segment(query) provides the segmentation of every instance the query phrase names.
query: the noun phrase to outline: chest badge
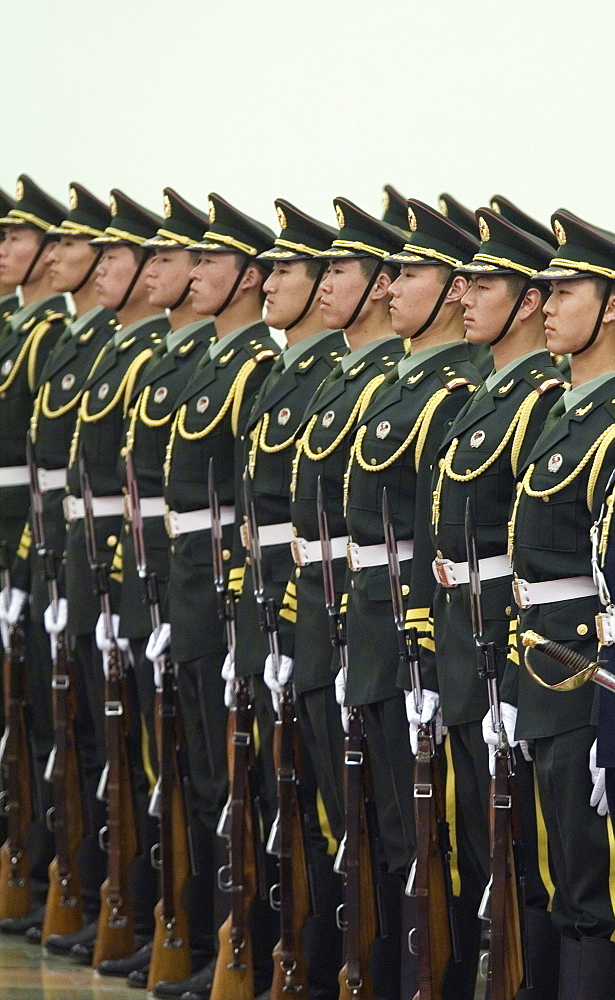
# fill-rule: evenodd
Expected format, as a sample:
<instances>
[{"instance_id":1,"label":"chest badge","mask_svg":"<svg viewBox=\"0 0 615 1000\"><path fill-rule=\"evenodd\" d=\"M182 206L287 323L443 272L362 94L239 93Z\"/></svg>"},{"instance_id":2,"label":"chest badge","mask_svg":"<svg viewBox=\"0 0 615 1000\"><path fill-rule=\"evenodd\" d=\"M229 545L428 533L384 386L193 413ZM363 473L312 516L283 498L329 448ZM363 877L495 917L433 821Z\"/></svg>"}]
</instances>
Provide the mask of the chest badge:
<instances>
[{"instance_id":1,"label":"chest badge","mask_svg":"<svg viewBox=\"0 0 615 1000\"><path fill-rule=\"evenodd\" d=\"M100 401L104 400L107 396L109 392L110 388L109 383L104 382L99 388L98 391L97 396Z\"/></svg>"},{"instance_id":2,"label":"chest badge","mask_svg":"<svg viewBox=\"0 0 615 1000\"><path fill-rule=\"evenodd\" d=\"M381 421L378 425L376 431L376 437L381 440L387 437L391 429L391 424L387 421Z\"/></svg>"},{"instance_id":3,"label":"chest badge","mask_svg":"<svg viewBox=\"0 0 615 1000\"><path fill-rule=\"evenodd\" d=\"M197 401L196 406L196 411L200 414L204 413L207 409L210 401L208 396L205 395L200 397Z\"/></svg>"},{"instance_id":4,"label":"chest badge","mask_svg":"<svg viewBox=\"0 0 615 1000\"><path fill-rule=\"evenodd\" d=\"M73 373L68 373L64 375L61 381L61 386L62 390L67 391L71 390L75 384L76 378Z\"/></svg>"},{"instance_id":5,"label":"chest badge","mask_svg":"<svg viewBox=\"0 0 615 1000\"><path fill-rule=\"evenodd\" d=\"M563 462L563 457L561 453L554 453L549 459L547 465L548 471L551 473L557 473L561 467Z\"/></svg>"},{"instance_id":6,"label":"chest badge","mask_svg":"<svg viewBox=\"0 0 615 1000\"><path fill-rule=\"evenodd\" d=\"M0 370L2 375L4 376L8 375L11 371L13 367L13 363L14 363L12 359L7 359L2 365Z\"/></svg>"},{"instance_id":7,"label":"chest badge","mask_svg":"<svg viewBox=\"0 0 615 1000\"><path fill-rule=\"evenodd\" d=\"M325 412L322 418L322 426L326 429L330 427L333 422L335 418L335 413L332 409Z\"/></svg>"},{"instance_id":8,"label":"chest badge","mask_svg":"<svg viewBox=\"0 0 615 1000\"><path fill-rule=\"evenodd\" d=\"M165 386L161 386L155 390L153 397L154 403L160 404L167 398L168 390Z\"/></svg>"},{"instance_id":9,"label":"chest badge","mask_svg":"<svg viewBox=\"0 0 615 1000\"><path fill-rule=\"evenodd\" d=\"M291 414L291 410L287 407L283 407L279 412L277 418L278 424L283 426L287 424L290 418Z\"/></svg>"},{"instance_id":10,"label":"chest badge","mask_svg":"<svg viewBox=\"0 0 615 1000\"><path fill-rule=\"evenodd\" d=\"M479 448L485 440L485 432L482 430L476 430L472 435L470 439L470 446L473 448Z\"/></svg>"}]
</instances>

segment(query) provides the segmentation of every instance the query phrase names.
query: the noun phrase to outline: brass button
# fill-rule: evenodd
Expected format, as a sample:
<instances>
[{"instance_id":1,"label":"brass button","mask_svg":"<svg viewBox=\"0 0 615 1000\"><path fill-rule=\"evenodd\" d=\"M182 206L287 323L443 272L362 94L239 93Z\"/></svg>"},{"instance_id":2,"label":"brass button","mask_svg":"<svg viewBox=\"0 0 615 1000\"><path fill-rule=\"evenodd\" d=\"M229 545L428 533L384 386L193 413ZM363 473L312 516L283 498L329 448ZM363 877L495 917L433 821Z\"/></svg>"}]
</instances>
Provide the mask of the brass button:
<instances>
[{"instance_id":1,"label":"brass button","mask_svg":"<svg viewBox=\"0 0 615 1000\"><path fill-rule=\"evenodd\" d=\"M292 528L293 533L297 538L298 536L298 531L296 527L296 526L293 525Z\"/></svg>"},{"instance_id":2,"label":"brass button","mask_svg":"<svg viewBox=\"0 0 615 1000\"><path fill-rule=\"evenodd\" d=\"M298 578L301 576L301 570L298 566L295 571L295 577Z\"/></svg>"},{"instance_id":3,"label":"brass button","mask_svg":"<svg viewBox=\"0 0 615 1000\"><path fill-rule=\"evenodd\" d=\"M251 565L251 559L249 555L246 555L246 563L247 565Z\"/></svg>"},{"instance_id":4,"label":"brass button","mask_svg":"<svg viewBox=\"0 0 615 1000\"><path fill-rule=\"evenodd\" d=\"M549 502L549 496L543 496L542 498L545 503Z\"/></svg>"},{"instance_id":5,"label":"brass button","mask_svg":"<svg viewBox=\"0 0 615 1000\"><path fill-rule=\"evenodd\" d=\"M126 534L130 534L130 525L125 523L124 528Z\"/></svg>"},{"instance_id":6,"label":"brass button","mask_svg":"<svg viewBox=\"0 0 615 1000\"><path fill-rule=\"evenodd\" d=\"M448 592L446 595L446 602L450 604L451 600L451 596Z\"/></svg>"},{"instance_id":7,"label":"brass button","mask_svg":"<svg viewBox=\"0 0 615 1000\"><path fill-rule=\"evenodd\" d=\"M320 454L322 453L322 448L323 447L319 446L317 448L317 453Z\"/></svg>"},{"instance_id":8,"label":"brass button","mask_svg":"<svg viewBox=\"0 0 615 1000\"><path fill-rule=\"evenodd\" d=\"M376 460L377 459L373 458L370 460L370 464L373 466L377 465L376 464Z\"/></svg>"},{"instance_id":9,"label":"brass button","mask_svg":"<svg viewBox=\"0 0 615 1000\"><path fill-rule=\"evenodd\" d=\"M121 457L126 457L127 453L127 446L126 448L125 446L120 449L120 453Z\"/></svg>"},{"instance_id":10,"label":"brass button","mask_svg":"<svg viewBox=\"0 0 615 1000\"><path fill-rule=\"evenodd\" d=\"M512 612L512 608L511 606L507 606L505 609L505 614L508 616L510 616Z\"/></svg>"},{"instance_id":11,"label":"brass button","mask_svg":"<svg viewBox=\"0 0 615 1000\"><path fill-rule=\"evenodd\" d=\"M410 589L409 585L403 583L402 588L402 593L405 597L406 596L410 593Z\"/></svg>"},{"instance_id":12,"label":"brass button","mask_svg":"<svg viewBox=\"0 0 615 1000\"><path fill-rule=\"evenodd\" d=\"M230 560L231 556L231 551L228 549L223 549L222 556L223 556L223 560L226 561Z\"/></svg>"},{"instance_id":13,"label":"brass button","mask_svg":"<svg viewBox=\"0 0 615 1000\"><path fill-rule=\"evenodd\" d=\"M466 475L470 475L472 471L471 469L467 468L466 467L465 473Z\"/></svg>"},{"instance_id":14,"label":"brass button","mask_svg":"<svg viewBox=\"0 0 615 1000\"><path fill-rule=\"evenodd\" d=\"M174 544L173 543L170 547L170 550L172 554L175 554L176 550L176 548Z\"/></svg>"},{"instance_id":15,"label":"brass button","mask_svg":"<svg viewBox=\"0 0 615 1000\"><path fill-rule=\"evenodd\" d=\"M107 537L107 545L110 547L114 547L116 546L118 541L117 536L113 535L111 535ZM128 528L128 524L126 527Z\"/></svg>"},{"instance_id":16,"label":"brass button","mask_svg":"<svg viewBox=\"0 0 615 1000\"><path fill-rule=\"evenodd\" d=\"M352 580L351 581L351 588L354 589L355 587L355 583L354 579Z\"/></svg>"},{"instance_id":17,"label":"brass button","mask_svg":"<svg viewBox=\"0 0 615 1000\"><path fill-rule=\"evenodd\" d=\"M587 634L589 630L587 624L583 623L582 623L578 625L576 630L579 635L583 636Z\"/></svg>"}]
</instances>

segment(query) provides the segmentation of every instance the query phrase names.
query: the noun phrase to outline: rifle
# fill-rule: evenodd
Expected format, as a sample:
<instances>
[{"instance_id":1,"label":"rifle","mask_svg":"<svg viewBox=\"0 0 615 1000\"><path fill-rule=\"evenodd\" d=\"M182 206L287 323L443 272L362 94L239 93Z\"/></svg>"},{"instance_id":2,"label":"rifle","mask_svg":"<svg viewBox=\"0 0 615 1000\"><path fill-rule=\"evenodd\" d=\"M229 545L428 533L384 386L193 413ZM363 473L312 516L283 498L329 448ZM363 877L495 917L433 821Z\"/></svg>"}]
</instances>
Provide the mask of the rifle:
<instances>
[{"instance_id":1,"label":"rifle","mask_svg":"<svg viewBox=\"0 0 615 1000\"><path fill-rule=\"evenodd\" d=\"M100 847L108 852L108 874L100 889L101 905L92 965L97 968L101 961L126 957L134 952L133 910L128 878L130 865L139 849L134 793L126 740L129 728L128 700L125 688L125 675L122 655L115 641L112 623L108 581L108 567L98 559L91 487L83 450L79 452L79 470L84 509L84 523L88 562L91 570L94 592L99 596L105 627L106 637L112 644L109 651L106 681L105 724L108 770L106 787L107 807L107 824L99 833Z\"/></svg>"},{"instance_id":2,"label":"rifle","mask_svg":"<svg viewBox=\"0 0 615 1000\"><path fill-rule=\"evenodd\" d=\"M83 926L80 877L76 861L76 854L83 835L83 814L80 766L76 739L75 724L77 709L74 679L74 665L69 650L66 630L55 637L51 684L54 733L54 748L52 761L53 806L47 811L47 824L55 839L56 854L49 866L49 883L42 934L42 944L52 934L73 934ZM26 447L31 504L32 533L36 551L41 563L42 575L47 584L50 605L57 618L58 598L57 559L53 550L46 545L43 511L43 500L39 485L38 470L31 437L28 431Z\"/></svg>"},{"instance_id":3,"label":"rifle","mask_svg":"<svg viewBox=\"0 0 615 1000\"><path fill-rule=\"evenodd\" d=\"M188 920L182 896L187 879L193 869L189 831L179 758L178 706L174 667L167 652L160 656L161 694L157 693L156 731L160 774L160 843L151 847L152 866L161 872L161 897L154 909L154 936L146 989L152 990L158 981L177 981L189 978L191 971ZM128 494L137 572L142 586L142 600L149 605L152 630L160 629L161 621L158 582L155 572L148 573L140 500L132 455L128 450L126 457Z\"/></svg>"},{"instance_id":4,"label":"rifle","mask_svg":"<svg viewBox=\"0 0 615 1000\"><path fill-rule=\"evenodd\" d=\"M270 897L272 907L279 911L281 936L273 951L274 972L271 990L271 1000L281 1000L284 995L307 994L308 988L306 957L302 945L302 930L313 908L308 865L306 861L306 832L304 826L304 813L300 806L298 785L301 779L301 762L294 702L293 684L290 680L282 689L274 734L274 763L277 775L278 797L278 814L270 839L270 852L278 854L280 879L279 886L272 886ZM272 658L279 665L279 650L276 606L273 598L265 599L260 542L253 485L247 468L243 480L254 594L261 629L267 634Z\"/></svg>"},{"instance_id":5,"label":"rifle","mask_svg":"<svg viewBox=\"0 0 615 1000\"><path fill-rule=\"evenodd\" d=\"M454 905L450 862L451 846L445 811L445 801L439 757L436 748L435 724L431 722L418 726L418 747L414 771L414 795L417 836L417 854L415 864L414 891L416 903L419 990L414 1000L442 1000L443 981L451 958L457 963L461 959ZM398 641L400 662L408 667L411 676L415 708L419 716L423 704L417 628L405 629L405 612L396 537L389 512L387 490L383 488L382 515L387 554L393 608Z\"/></svg>"},{"instance_id":6,"label":"rifle","mask_svg":"<svg viewBox=\"0 0 615 1000\"><path fill-rule=\"evenodd\" d=\"M490 891L490 919L491 925L490 960L491 1000L512 1000L524 980L526 988L532 988L525 916L525 876L513 760L501 718L497 678L496 643L484 640L480 576L473 513L468 499L466 506L465 524L473 634L475 641L479 677L487 679L492 728L499 738L495 753L495 776L492 780L490 803L491 876L485 895Z\"/></svg>"},{"instance_id":7,"label":"rifle","mask_svg":"<svg viewBox=\"0 0 615 1000\"><path fill-rule=\"evenodd\" d=\"M21 619L9 628L9 648L4 657L4 671L5 733L3 737L2 768L4 772L4 789L1 796L2 808L8 818L8 835L0 851L0 919L25 917L30 911L30 869L25 842L26 833L33 814L31 755L27 724L27 687L25 635ZM10 571L8 565L7 544L2 542L0 557L0 570L2 586L8 603L11 587Z\"/></svg>"},{"instance_id":8,"label":"rifle","mask_svg":"<svg viewBox=\"0 0 615 1000\"><path fill-rule=\"evenodd\" d=\"M254 761L253 730L254 717L250 688L246 678L236 678L234 682L234 703L229 713L227 749L230 784L229 800L218 825L218 832L228 839L229 863L218 871L219 888L231 893L231 912L218 930L219 947L210 996L211 1000L254 1000L254 978L252 941L248 923L252 903L259 889L257 858L257 839L260 835L260 824L254 808L250 776ZM235 614L234 595L225 587L222 548L222 529L212 461L210 459L208 484L212 527L212 547L214 578L220 617L225 622L230 651L235 649Z\"/></svg>"},{"instance_id":9,"label":"rifle","mask_svg":"<svg viewBox=\"0 0 615 1000\"><path fill-rule=\"evenodd\" d=\"M345 740L345 756L344 777L346 833L336 863L337 868L341 867L340 854L344 855L345 887L345 901L337 910L337 925L344 933L344 964L339 974L339 1000L374 1000L374 989L369 964L370 952L378 931L378 912L374 876L375 867L369 828L368 810L373 798L362 716L359 708L350 707L348 722L348 734ZM328 617L331 643L339 652L342 669L347 676L348 664L344 614L337 611L333 574L332 557L328 519L324 503L321 476L317 484L317 507L321 548L325 603Z\"/></svg>"}]
</instances>

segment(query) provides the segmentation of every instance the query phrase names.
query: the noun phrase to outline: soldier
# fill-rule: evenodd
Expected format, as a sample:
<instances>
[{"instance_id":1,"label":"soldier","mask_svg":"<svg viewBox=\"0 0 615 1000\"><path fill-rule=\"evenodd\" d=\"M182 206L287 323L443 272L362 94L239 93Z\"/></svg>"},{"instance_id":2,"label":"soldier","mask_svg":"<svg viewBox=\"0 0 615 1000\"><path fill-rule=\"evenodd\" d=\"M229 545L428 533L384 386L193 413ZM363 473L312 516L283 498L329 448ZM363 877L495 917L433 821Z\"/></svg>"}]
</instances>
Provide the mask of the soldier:
<instances>
[{"instance_id":1,"label":"soldier","mask_svg":"<svg viewBox=\"0 0 615 1000\"><path fill-rule=\"evenodd\" d=\"M172 660L178 664L177 682L184 726L195 813L206 840L201 857L207 852L211 874L224 859L223 844L219 846L214 833L227 793L225 684L219 673L226 654L222 624L218 620L213 574L208 489L209 462L212 457L224 528L225 558L229 565L229 586L240 587L244 557L232 506L241 494L245 424L256 394L278 351L262 318L264 266L257 256L272 246L275 234L215 194L210 194L209 228L195 248L201 256L192 273L191 300L197 314L215 317L216 340L204 354L193 375L176 400L165 467L166 526L171 541L168 593L168 620L150 640L146 654L153 660L170 644ZM213 972L211 963L188 980L157 984L156 996L208 995ZM267 955L268 966L263 978L268 986L271 963ZM206 901L210 907L213 887Z\"/></svg>"},{"instance_id":2,"label":"soldier","mask_svg":"<svg viewBox=\"0 0 615 1000\"><path fill-rule=\"evenodd\" d=\"M344 590L347 535L343 507L343 484L350 451L351 435L361 408L403 353L403 346L392 330L389 312L389 289L397 269L386 262L387 257L404 247L404 236L342 197L334 201L340 231L330 247L320 255L330 263L322 285L321 308L326 325L343 328L349 351L311 399L299 429L291 483L291 519L296 537L292 548L296 568L287 586L280 618L281 676L274 678L270 660L265 670L265 680L274 690L293 676L296 695L296 709L306 747L309 752L334 838L340 842L345 827L342 785L343 733L333 683L340 662L332 650L324 598L320 542L316 505L318 477L322 478L332 540L333 568L338 601ZM399 988L399 976L385 966L391 962L385 951L381 958L377 987L384 996ZM399 948L386 942L384 946L398 956ZM399 915L393 913L392 940Z\"/></svg>"},{"instance_id":3,"label":"soldier","mask_svg":"<svg viewBox=\"0 0 615 1000\"><path fill-rule=\"evenodd\" d=\"M545 305L547 345L552 354L571 354L572 385L553 409L532 451L519 462L517 494L510 523L516 598L522 631L532 629L596 660L595 613L601 609L592 577L590 530L613 467L615 363L613 349L615 322L615 237L562 209L551 217L559 248L551 263L537 278L550 282L551 293ZM615 966L615 918L610 890L613 855L606 818L589 805L592 787L587 758L596 736L593 686L580 687L564 697L535 684L512 650L506 668L501 697L518 708L514 737L533 741L535 766L556 880L551 916L561 934L560 1000L579 1000L612 995ZM547 684L561 680L561 669L542 653L532 649L526 661Z\"/></svg>"},{"instance_id":4,"label":"soldier","mask_svg":"<svg viewBox=\"0 0 615 1000\"><path fill-rule=\"evenodd\" d=\"M387 376L360 418L347 474L346 514L349 535L348 642L349 665L345 704L361 706L373 775L380 830L389 870L398 874L400 894L416 850L412 776L413 760L408 739L404 696L397 686L399 661L382 518L382 491L386 487L398 544L404 592L409 596L408 621L426 636L420 641L433 649L430 615L434 586L431 564L434 556L427 529L431 497L431 472L436 451L450 423L480 382L464 340L462 300L469 281L453 269L474 254L479 242L426 204L411 199L407 205L411 241L390 259L401 266L401 274L390 287L392 328L412 349ZM448 997L473 997L476 974L476 958L470 954L465 991L457 969L447 984ZM401 677L400 687L411 689L410 677Z\"/></svg>"},{"instance_id":5,"label":"soldier","mask_svg":"<svg viewBox=\"0 0 615 1000\"><path fill-rule=\"evenodd\" d=\"M100 653L95 643L95 629L101 606L94 593L87 555L78 456L81 449L86 463L92 488L98 558L111 569L122 523L122 485L117 466L129 404L140 373L169 327L166 319L157 307L149 305L145 270L151 252L141 246L156 233L163 221L115 188L111 194L111 221L102 234L89 241L93 248L103 252L96 270L95 287L101 305L116 312L119 326L95 358L83 388L69 456L64 510L67 523L65 580L67 603L61 601L57 620L48 609L44 623L51 634L66 628L72 641L83 728L91 734L84 766L88 788L94 788L106 761L104 718L104 676ZM67 951L84 962L92 961L97 922L90 923L79 934L47 939L47 949L62 953ZM137 794L147 792L148 782L141 763L139 710L132 713L135 729L132 751ZM140 931L151 929L154 893L136 892L135 924ZM119 573L113 570L110 581L112 608L116 613L119 595ZM135 878L150 872L149 858L139 857L133 866ZM127 681L136 706L133 672L127 671ZM118 616L114 614L114 628L117 634ZM96 809L95 802L91 802L92 816Z\"/></svg>"},{"instance_id":6,"label":"soldier","mask_svg":"<svg viewBox=\"0 0 615 1000\"><path fill-rule=\"evenodd\" d=\"M0 274L0 330L11 314L21 303L17 294L17 282L10 280L5 281ZM8 213L15 205L14 201L4 190L0 188L0 217L6 217ZM0 241L5 237L5 230L2 226L0 229Z\"/></svg>"},{"instance_id":7,"label":"soldier","mask_svg":"<svg viewBox=\"0 0 615 1000\"><path fill-rule=\"evenodd\" d=\"M514 493L514 477L539 434L547 414L563 389L563 378L553 366L545 345L541 290L532 278L553 252L550 246L489 209L479 209L476 213L482 241L478 254L461 270L472 278L462 302L467 339L474 344L489 344L496 368L468 406L455 420L445 436L434 471L434 498L431 527L437 557L433 565L438 581L433 601L435 656L426 655L423 664L426 703L436 706L441 701L443 722L448 728L463 835L457 838L460 867L472 906L465 919L473 931L478 949L479 925L475 916L490 870L489 827L489 767L480 724L489 707L486 682L478 677L470 611L465 532L465 504L469 496L477 526L485 635L498 646L500 676L504 669L512 600L506 529L508 512ZM526 792L528 820L523 839L535 879L528 878L528 919L533 939L541 949L540 962L533 962L536 992L523 992L523 996L553 997L557 978L557 951L547 910L548 896L537 872L532 773L517 750L517 775ZM513 747L514 722L503 704L503 719Z\"/></svg>"}]
</instances>

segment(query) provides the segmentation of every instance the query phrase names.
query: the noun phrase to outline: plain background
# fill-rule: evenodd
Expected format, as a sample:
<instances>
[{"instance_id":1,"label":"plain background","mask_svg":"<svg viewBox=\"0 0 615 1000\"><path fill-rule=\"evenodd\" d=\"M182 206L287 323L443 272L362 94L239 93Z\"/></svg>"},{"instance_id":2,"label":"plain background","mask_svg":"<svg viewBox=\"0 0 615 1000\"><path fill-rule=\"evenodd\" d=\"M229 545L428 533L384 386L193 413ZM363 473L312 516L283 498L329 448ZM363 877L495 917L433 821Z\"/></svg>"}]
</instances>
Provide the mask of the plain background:
<instances>
[{"instance_id":1,"label":"plain background","mask_svg":"<svg viewBox=\"0 0 615 1000\"><path fill-rule=\"evenodd\" d=\"M615 145L614 74L615 4L605 0L331 0L0 0L2 42L0 102L0 184L13 194L17 175L24 171L64 202L70 180L80 181L104 199L114 185L161 213L163 186L169 185L203 208L212 189L276 229L273 199L281 195L335 226L331 198L342 194L380 215L382 184L390 181L404 193L436 205L439 192L446 189L473 209L500 192L545 222L559 205L614 230L613 165Z\"/></svg>"}]
</instances>

